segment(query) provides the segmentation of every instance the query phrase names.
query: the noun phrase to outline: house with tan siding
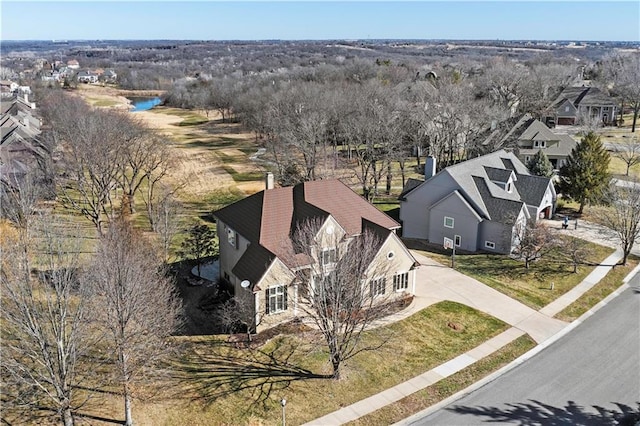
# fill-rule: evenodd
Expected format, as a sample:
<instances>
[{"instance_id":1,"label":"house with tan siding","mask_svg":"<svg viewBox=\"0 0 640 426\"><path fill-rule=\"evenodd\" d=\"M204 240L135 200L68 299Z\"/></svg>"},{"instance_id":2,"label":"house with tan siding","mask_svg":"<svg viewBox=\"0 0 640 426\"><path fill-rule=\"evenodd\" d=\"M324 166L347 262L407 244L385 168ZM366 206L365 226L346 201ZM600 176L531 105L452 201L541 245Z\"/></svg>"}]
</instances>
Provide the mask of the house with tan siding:
<instances>
[{"instance_id":1,"label":"house with tan siding","mask_svg":"<svg viewBox=\"0 0 640 426\"><path fill-rule=\"evenodd\" d=\"M257 332L290 320L301 315L299 292L304 290L301 286L313 286L313 276L324 269L319 263L339 261L333 257L342 251L331 245L337 242L348 249L349 242L369 231L374 232L380 242L370 263L386 262L388 276L378 281L385 286L376 290L398 298L415 293L414 270L417 263L396 233L401 226L337 179L304 182L292 187L273 188L273 179L268 177L266 189L214 212L220 244L219 267L220 279L230 283L234 289L235 297L253 306L254 324ZM317 231L317 240L322 242L322 253L310 257L296 251L292 238L297 227L309 220L314 220L320 224ZM298 282L300 274L292 272L301 268L309 270L309 282Z\"/></svg>"}]
</instances>

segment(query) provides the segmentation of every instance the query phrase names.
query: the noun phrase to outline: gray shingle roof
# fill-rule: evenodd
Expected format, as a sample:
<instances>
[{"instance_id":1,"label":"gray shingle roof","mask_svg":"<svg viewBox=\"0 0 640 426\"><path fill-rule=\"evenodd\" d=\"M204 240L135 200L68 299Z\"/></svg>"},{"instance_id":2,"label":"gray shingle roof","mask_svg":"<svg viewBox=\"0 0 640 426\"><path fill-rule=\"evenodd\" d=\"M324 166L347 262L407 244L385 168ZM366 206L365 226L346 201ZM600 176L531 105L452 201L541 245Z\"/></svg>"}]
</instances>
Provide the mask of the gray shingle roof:
<instances>
[{"instance_id":1,"label":"gray shingle roof","mask_svg":"<svg viewBox=\"0 0 640 426\"><path fill-rule=\"evenodd\" d=\"M524 205L523 201L501 198L495 196L490 189L486 180L480 177L474 176L473 181L484 202L490 220L507 224L514 224Z\"/></svg>"},{"instance_id":2,"label":"gray shingle roof","mask_svg":"<svg viewBox=\"0 0 640 426\"><path fill-rule=\"evenodd\" d=\"M448 174L457 184L459 188L451 187L452 191L458 190L463 197L476 211L479 216L496 221L508 223L508 221L516 218L525 202L528 205L539 206L544 196L544 192L551 181L549 178L531 176L528 170L514 153L500 150L493 153L465 161L449 167L439 172ZM506 182L513 171L514 183L510 191L496 182ZM405 192L408 194L426 183Z\"/></svg>"},{"instance_id":3,"label":"gray shingle roof","mask_svg":"<svg viewBox=\"0 0 640 426\"><path fill-rule=\"evenodd\" d=\"M555 109L563 103L565 99L569 100L575 107L598 106L615 106L616 104L612 98L596 87L569 87L564 90L552 104Z\"/></svg>"},{"instance_id":4,"label":"gray shingle roof","mask_svg":"<svg viewBox=\"0 0 640 426\"><path fill-rule=\"evenodd\" d=\"M513 173L511 168L498 168L485 166L484 169L487 176L491 181L498 182L506 183L511 178Z\"/></svg>"},{"instance_id":5,"label":"gray shingle roof","mask_svg":"<svg viewBox=\"0 0 640 426\"><path fill-rule=\"evenodd\" d=\"M485 167L501 169L507 168L512 169L517 173L528 174L528 170L517 158L513 153L501 150L493 153L462 162L452 166L447 167L442 173L447 173L456 181L465 197L469 200L471 204L477 208L480 216L488 217L490 215L485 205L482 195L478 190L474 180L474 176L489 180L487 187L490 192L493 196L515 201L520 201L520 196L516 189L509 192L492 182L490 180L486 173ZM505 166L506 163L511 166Z\"/></svg>"},{"instance_id":6,"label":"gray shingle roof","mask_svg":"<svg viewBox=\"0 0 640 426\"><path fill-rule=\"evenodd\" d=\"M528 205L532 205L539 206L550 183L550 179L545 177L530 175L518 175L515 185L519 192L522 200Z\"/></svg>"}]
</instances>

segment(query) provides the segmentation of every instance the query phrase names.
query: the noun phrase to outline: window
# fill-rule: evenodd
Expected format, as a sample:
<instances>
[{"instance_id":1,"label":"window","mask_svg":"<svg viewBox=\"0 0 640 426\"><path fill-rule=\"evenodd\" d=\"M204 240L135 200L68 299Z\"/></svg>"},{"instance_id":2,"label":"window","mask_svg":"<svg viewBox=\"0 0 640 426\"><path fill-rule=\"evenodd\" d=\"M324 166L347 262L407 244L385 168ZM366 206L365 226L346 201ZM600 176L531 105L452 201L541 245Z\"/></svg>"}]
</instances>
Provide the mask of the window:
<instances>
[{"instance_id":1,"label":"window","mask_svg":"<svg viewBox=\"0 0 640 426\"><path fill-rule=\"evenodd\" d=\"M461 236L459 235L455 235L454 238L454 243L456 247L459 247L461 244Z\"/></svg>"},{"instance_id":2,"label":"window","mask_svg":"<svg viewBox=\"0 0 640 426\"><path fill-rule=\"evenodd\" d=\"M546 141L534 141L534 148L545 148L546 144Z\"/></svg>"},{"instance_id":3,"label":"window","mask_svg":"<svg viewBox=\"0 0 640 426\"><path fill-rule=\"evenodd\" d=\"M384 278L380 278L372 280L370 284L370 289L371 297L379 296L380 295L384 295L386 290L386 278L382 277Z\"/></svg>"},{"instance_id":4,"label":"window","mask_svg":"<svg viewBox=\"0 0 640 426\"><path fill-rule=\"evenodd\" d=\"M565 106L565 112L569 112L570 108L569 106Z\"/></svg>"},{"instance_id":5,"label":"window","mask_svg":"<svg viewBox=\"0 0 640 426\"><path fill-rule=\"evenodd\" d=\"M333 249L326 249L322 251L321 258L321 263L323 266L330 265L335 263L337 259L337 256L336 249L331 248Z\"/></svg>"},{"instance_id":6,"label":"window","mask_svg":"<svg viewBox=\"0 0 640 426\"><path fill-rule=\"evenodd\" d=\"M271 287L266 290L266 314L272 314L280 312L287 310L287 285L279 285L277 286Z\"/></svg>"},{"instance_id":7,"label":"window","mask_svg":"<svg viewBox=\"0 0 640 426\"><path fill-rule=\"evenodd\" d=\"M530 162L531 159L530 156L525 156L525 161L526 163Z\"/></svg>"},{"instance_id":8,"label":"window","mask_svg":"<svg viewBox=\"0 0 640 426\"><path fill-rule=\"evenodd\" d=\"M233 246L235 248L237 248L236 242L237 244L237 239L236 232L232 229L228 227L227 228L227 237L229 245Z\"/></svg>"},{"instance_id":9,"label":"window","mask_svg":"<svg viewBox=\"0 0 640 426\"><path fill-rule=\"evenodd\" d=\"M393 258L395 255L396 254L392 251L390 251L389 253L388 251L387 258L389 259L393 259Z\"/></svg>"},{"instance_id":10,"label":"window","mask_svg":"<svg viewBox=\"0 0 640 426\"><path fill-rule=\"evenodd\" d=\"M407 290L408 288L408 281L409 273L407 272L403 272L405 273L400 273L394 276L393 279L393 290L396 291L400 291Z\"/></svg>"},{"instance_id":11,"label":"window","mask_svg":"<svg viewBox=\"0 0 640 426\"><path fill-rule=\"evenodd\" d=\"M485 247L491 249L495 249L495 243L490 241L485 241Z\"/></svg>"},{"instance_id":12,"label":"window","mask_svg":"<svg viewBox=\"0 0 640 426\"><path fill-rule=\"evenodd\" d=\"M454 228L454 218L445 216L444 219L444 226L448 228Z\"/></svg>"}]
</instances>

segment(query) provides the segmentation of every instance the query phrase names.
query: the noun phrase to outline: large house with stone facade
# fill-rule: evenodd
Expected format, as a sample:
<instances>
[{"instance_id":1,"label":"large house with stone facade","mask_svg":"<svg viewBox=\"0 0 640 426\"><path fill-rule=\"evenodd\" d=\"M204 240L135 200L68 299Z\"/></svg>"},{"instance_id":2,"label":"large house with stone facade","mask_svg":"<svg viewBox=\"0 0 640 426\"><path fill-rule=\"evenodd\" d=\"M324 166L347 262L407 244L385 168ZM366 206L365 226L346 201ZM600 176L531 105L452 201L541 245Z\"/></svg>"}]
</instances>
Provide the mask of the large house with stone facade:
<instances>
[{"instance_id":1,"label":"large house with stone facade","mask_svg":"<svg viewBox=\"0 0 640 426\"><path fill-rule=\"evenodd\" d=\"M363 278L363 285L367 287L370 280L372 296L383 295L401 297L414 293L414 277L416 261L396 233L400 225L341 182L335 179L304 182L292 187L273 188L273 175L269 175L266 189L215 212L220 243L219 267L220 277L234 288L235 297L252 306L254 330L258 332L302 315L300 292L302 286L314 286L313 274L325 273L324 265L340 261L336 258L343 249L348 250L350 242L368 232L374 233L376 237L375 255L370 261L371 265L381 262L388 266L385 270L388 276ZM297 228L311 219L317 223L317 239L321 245L315 257L296 252L292 238ZM309 269L309 282L300 282L293 270Z\"/></svg>"}]
</instances>

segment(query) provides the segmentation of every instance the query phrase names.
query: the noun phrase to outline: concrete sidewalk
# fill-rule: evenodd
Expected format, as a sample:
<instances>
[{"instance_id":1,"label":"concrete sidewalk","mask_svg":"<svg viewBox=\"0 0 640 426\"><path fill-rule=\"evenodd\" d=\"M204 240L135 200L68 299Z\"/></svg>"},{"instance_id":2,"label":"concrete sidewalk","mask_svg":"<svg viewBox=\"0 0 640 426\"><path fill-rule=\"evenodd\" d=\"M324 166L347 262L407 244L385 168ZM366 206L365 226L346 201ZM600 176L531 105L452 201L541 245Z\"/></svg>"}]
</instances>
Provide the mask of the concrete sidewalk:
<instances>
[{"instance_id":1,"label":"concrete sidewalk","mask_svg":"<svg viewBox=\"0 0 640 426\"><path fill-rule=\"evenodd\" d=\"M461 370L496 351L524 334L529 334L539 345L566 329L570 328L569 324L552 317L574 301L600 281L622 257L622 252L618 249L572 290L538 311L534 310L483 284L476 280L447 267L443 266L429 258L413 251L414 256L421 264L416 277L416 295L411 305L403 311L382 320L380 324L394 322L408 317L430 305L445 300L456 301L487 313L511 325L509 329L469 351L429 371L377 394L307 423L307 425L339 425L352 421L386 406L392 404Z\"/></svg>"}]
</instances>

